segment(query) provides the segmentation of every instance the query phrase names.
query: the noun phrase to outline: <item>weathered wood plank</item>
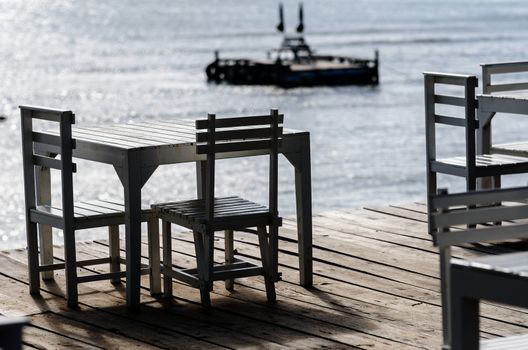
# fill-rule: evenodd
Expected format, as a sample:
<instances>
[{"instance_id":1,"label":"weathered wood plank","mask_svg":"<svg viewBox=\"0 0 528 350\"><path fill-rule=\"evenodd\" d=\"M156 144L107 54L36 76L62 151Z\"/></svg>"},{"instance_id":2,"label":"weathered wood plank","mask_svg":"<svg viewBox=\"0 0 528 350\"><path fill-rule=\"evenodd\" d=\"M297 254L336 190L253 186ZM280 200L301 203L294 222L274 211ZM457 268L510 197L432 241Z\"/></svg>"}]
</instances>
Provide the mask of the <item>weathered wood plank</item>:
<instances>
[{"instance_id":1,"label":"weathered wood plank","mask_svg":"<svg viewBox=\"0 0 528 350\"><path fill-rule=\"evenodd\" d=\"M140 313L131 313L126 310L123 289L116 290L109 282L95 282L90 284L83 284L79 286L80 296L80 305L109 312L118 316L127 318L121 321L122 325L126 327L131 323L138 322L158 328L150 332L155 336L160 336L159 332L169 332L174 333L171 342L180 344L182 348L187 348L187 343L180 341L180 337L190 336L195 338L193 348L214 348L214 344L221 345L231 348L259 348L282 349L284 345L294 349L302 349L339 348L337 343L315 337L288 329L283 329L272 324L239 316L228 311L215 310L213 314L205 313L198 300L192 301L179 297L173 302L158 302L147 293L147 289L143 288L142 300L144 304ZM42 285L43 289L51 291L58 295L63 295L64 276L60 273L55 276L56 284L50 284ZM96 246L92 243L79 243L83 247L78 250L82 258L95 257L86 253L90 246ZM18 254L18 259L23 259L23 254L19 252L12 255L13 259ZM143 286L149 286L148 278L144 278L142 282ZM189 293L194 297L196 290L189 288ZM19 268L21 261L15 271L24 278ZM202 345L196 339L208 342ZM11 265L18 262L9 261ZM59 254L60 247L56 247Z\"/></svg>"},{"instance_id":2,"label":"weathered wood plank","mask_svg":"<svg viewBox=\"0 0 528 350\"><path fill-rule=\"evenodd\" d=\"M67 345L86 348L116 348L115 343L127 348L144 347L174 348L175 343L189 349L217 348L317 349L321 348L392 349L422 349L439 348L441 339L441 322L438 271L438 254L427 233L425 206L419 203L324 213L313 217L314 288L306 289L298 285L297 233L295 220L284 218L280 233L279 269L283 274L283 281L277 284L277 304L267 304L263 277L237 278L233 293L227 291L221 281L214 284L212 312L207 314L200 306L199 291L181 283L173 283L175 298L171 300L155 299L149 295L150 284L147 275L141 278L141 311L135 314L127 310L123 286L114 286L106 280L79 285L79 310L66 308L64 271L54 271L55 282L41 283L41 297L31 297L28 292L25 249L0 253L0 263L3 267L0 277L0 313L8 315L28 315L36 321L27 334L26 348L58 348ZM527 310L482 302L482 338L524 333L528 318ZM175 225L172 234L173 265L180 267L195 267L192 233L178 231ZM257 235L235 231L234 256L258 264L260 259ZM480 256L486 253L518 250L520 245L502 245L453 249L454 255L463 258ZM109 242L105 241L78 243L78 258L93 259L107 256ZM224 246L223 233L218 233L215 245L215 261L224 262ZM80 277L89 272L106 273L109 265L78 269ZM89 203L84 210L96 210L99 204L111 211L119 208L109 203ZM54 247L55 261L63 260L64 247ZM148 247L144 237L141 254L143 262L147 263ZM93 334L100 334L105 344L92 341Z\"/></svg>"}]
</instances>

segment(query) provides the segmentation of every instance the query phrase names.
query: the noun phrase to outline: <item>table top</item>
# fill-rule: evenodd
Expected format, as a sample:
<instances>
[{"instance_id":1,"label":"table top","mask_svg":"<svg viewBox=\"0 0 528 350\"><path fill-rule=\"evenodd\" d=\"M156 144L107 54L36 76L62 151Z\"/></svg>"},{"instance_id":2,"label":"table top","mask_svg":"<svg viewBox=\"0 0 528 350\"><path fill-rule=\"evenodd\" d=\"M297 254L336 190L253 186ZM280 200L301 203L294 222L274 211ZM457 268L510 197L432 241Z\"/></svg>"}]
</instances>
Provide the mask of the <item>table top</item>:
<instances>
[{"instance_id":1,"label":"table top","mask_svg":"<svg viewBox=\"0 0 528 350\"><path fill-rule=\"evenodd\" d=\"M195 119L181 119L179 120L145 121L134 123L126 123L91 126L75 126L72 130L72 135L76 142L76 146L72 153L75 158L85 159L110 164L119 167L125 164L125 160L133 151L140 159L141 167L154 167L160 165L205 160L205 155L196 153L196 136ZM284 128L282 142L278 152L286 155L305 151L309 151L309 132ZM238 152L222 153L217 155L217 159L268 154L264 149Z\"/></svg>"},{"instance_id":2,"label":"table top","mask_svg":"<svg viewBox=\"0 0 528 350\"><path fill-rule=\"evenodd\" d=\"M137 149L168 145L194 145L196 136L195 120L189 119L182 119L184 120L144 121L136 123L125 123L109 125L91 126L75 126L72 131L73 135L77 142L86 143L99 144L122 149ZM290 129L284 129L284 136L308 132L302 131Z\"/></svg>"},{"instance_id":3,"label":"table top","mask_svg":"<svg viewBox=\"0 0 528 350\"><path fill-rule=\"evenodd\" d=\"M491 270L508 274L528 277L528 252L525 251L519 252L495 255L488 255L469 260L462 261L458 259L454 259L458 264L482 269Z\"/></svg>"},{"instance_id":4,"label":"table top","mask_svg":"<svg viewBox=\"0 0 528 350\"><path fill-rule=\"evenodd\" d=\"M511 91L495 92L491 94L477 94L477 98L486 99L501 99L522 100L528 100L528 90L514 90L516 91Z\"/></svg>"}]
</instances>

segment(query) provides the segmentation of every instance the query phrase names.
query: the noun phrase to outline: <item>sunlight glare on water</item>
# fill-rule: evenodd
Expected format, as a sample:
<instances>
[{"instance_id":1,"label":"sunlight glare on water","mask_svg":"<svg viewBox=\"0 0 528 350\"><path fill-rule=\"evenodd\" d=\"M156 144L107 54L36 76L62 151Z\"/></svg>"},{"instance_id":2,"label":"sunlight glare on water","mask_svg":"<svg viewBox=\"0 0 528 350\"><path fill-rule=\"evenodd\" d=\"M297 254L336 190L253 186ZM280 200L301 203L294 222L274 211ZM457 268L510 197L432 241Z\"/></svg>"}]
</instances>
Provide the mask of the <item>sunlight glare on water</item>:
<instances>
[{"instance_id":1,"label":"sunlight glare on water","mask_svg":"<svg viewBox=\"0 0 528 350\"><path fill-rule=\"evenodd\" d=\"M32 104L69 109L76 113L77 125L87 125L159 119L204 117L208 111L227 116L264 113L275 107L285 113L285 126L311 131L313 212L425 199L423 91L422 71L441 71L479 75L479 63L488 62L526 60L528 6L522 1L359 0L304 1L306 38L318 52L372 58L376 47L380 52L380 85L376 87L327 87L284 90L279 88L217 85L206 84L204 68L213 58L213 51L218 48L221 56L263 58L266 50L277 46L282 38L275 32L278 1L138 1L27 1L5 0L0 3L0 114L8 118L0 124L0 151L3 167L0 179L0 204L3 210L0 222L0 248L25 246L22 173L18 104ZM266 162L252 159L222 164L219 168L218 194L238 194L266 203ZM194 165L185 164L159 168L143 190L144 203L192 198L195 192ZM123 198L122 189L113 168L79 160L79 171L75 176L76 199L87 199L96 196ZM284 217L295 213L293 170L283 158L280 164L280 212ZM502 141L518 140L526 123L518 118L496 126ZM463 145L459 136L447 132L440 140L446 153L456 153ZM285 1L286 28L291 32L296 24L297 1ZM442 179L446 184L460 189L460 180Z\"/></svg>"}]
</instances>

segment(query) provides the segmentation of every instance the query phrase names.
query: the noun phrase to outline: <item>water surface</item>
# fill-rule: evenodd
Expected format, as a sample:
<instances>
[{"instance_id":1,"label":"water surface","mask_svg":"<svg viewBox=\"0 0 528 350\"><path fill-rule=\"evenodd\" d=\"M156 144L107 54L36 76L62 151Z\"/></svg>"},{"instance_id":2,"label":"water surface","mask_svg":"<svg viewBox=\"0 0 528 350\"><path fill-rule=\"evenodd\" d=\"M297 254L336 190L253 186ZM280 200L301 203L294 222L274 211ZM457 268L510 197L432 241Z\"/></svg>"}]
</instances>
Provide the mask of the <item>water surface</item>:
<instances>
[{"instance_id":1,"label":"water surface","mask_svg":"<svg viewBox=\"0 0 528 350\"><path fill-rule=\"evenodd\" d=\"M425 199L423 90L422 72L427 70L479 74L481 62L526 60L528 7L524 1L478 1L304 0L306 39L321 53L372 57L376 48L380 51L380 85L376 87L332 87L284 89L272 87L248 87L206 84L203 68L213 57L213 50L219 49L222 56L264 57L266 50L277 46L281 39L274 30L277 20L277 1L242 2L233 0L213 1L57 1L52 2L4 0L0 5L0 114L8 117L0 126L0 158L3 164L0 180L0 249L25 245L23 195L18 104L34 104L71 109L76 113L78 125L159 119L204 117L208 111L223 116L259 114L276 107L285 113L287 127L310 130L312 145L313 206L315 213L329 210ZM219 167L218 194L233 193L266 202L266 161L245 159L223 164ZM143 189L143 203L191 198L195 191L193 164L161 167ZM122 189L112 167L81 161L75 179L76 200L97 196L122 198ZM283 159L280 164L280 210L282 215L292 215L295 209L293 171ZM497 128L498 140L521 139L528 125L517 117L505 119ZM463 147L461 133L445 132L441 138L445 154ZM285 0L286 28L291 31L296 25L296 2ZM445 184L461 189L461 182L442 178Z\"/></svg>"}]
</instances>

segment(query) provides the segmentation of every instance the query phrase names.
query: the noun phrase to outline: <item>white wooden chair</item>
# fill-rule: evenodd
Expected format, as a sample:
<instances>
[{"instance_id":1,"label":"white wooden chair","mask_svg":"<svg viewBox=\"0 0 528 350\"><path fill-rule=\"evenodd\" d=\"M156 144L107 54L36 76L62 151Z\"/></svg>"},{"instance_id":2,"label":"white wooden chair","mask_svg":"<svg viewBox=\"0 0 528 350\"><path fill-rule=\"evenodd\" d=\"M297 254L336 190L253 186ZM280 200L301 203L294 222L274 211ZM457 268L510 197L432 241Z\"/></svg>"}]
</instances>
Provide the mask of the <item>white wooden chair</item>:
<instances>
[{"instance_id":1,"label":"white wooden chair","mask_svg":"<svg viewBox=\"0 0 528 350\"><path fill-rule=\"evenodd\" d=\"M268 301L274 301L276 297L274 283L280 279L278 271L278 228L282 222L277 210L277 176L278 148L282 138L282 129L283 115L279 115L277 110L272 110L270 115L247 117L217 119L214 114L209 114L208 120L196 120L196 129L205 131L197 132L196 137L196 153L206 155L205 195L203 199L153 205L155 211L162 221L164 292L165 296L172 296L172 277L187 283L200 289L202 306L210 307L210 293L214 280L226 280L227 289L233 288L232 279L258 275L264 275ZM268 207L237 197L215 198L215 158L223 153L238 152L242 155L269 154L269 203ZM193 230L197 264L197 268L183 269L172 269L171 222ZM233 231L257 226L262 266L236 259L233 255ZM214 232L225 230L226 264L214 265ZM265 228L269 226L269 234Z\"/></svg>"},{"instance_id":2,"label":"white wooden chair","mask_svg":"<svg viewBox=\"0 0 528 350\"><path fill-rule=\"evenodd\" d=\"M69 307L76 307L78 302L77 283L109 279L115 283L119 282L121 277L125 277L125 272L120 270L120 265L125 261L120 257L118 225L124 224L125 220L124 205L113 202L98 200L74 203L73 188L73 175L76 171L76 164L72 162L72 152L77 142L72 137L72 126L75 118L72 112L68 111L30 106L21 106L21 120L27 237L30 294L39 294L40 288L39 273L65 268L67 298ZM109 226L110 257L106 258L83 260L76 260L75 231L84 229ZM148 221L150 262L151 267L144 266L142 274L150 274L151 294L161 293L159 266L159 239L158 222L150 209L142 212L142 221ZM51 198L41 198L42 189L37 185L43 172L47 174L49 187L49 168L60 170L62 187L62 207L51 206ZM46 240L43 236L51 233L50 227L61 229L64 234L64 263L53 263L52 245L50 241L44 244ZM77 276L77 267L109 263L110 273ZM34 121L37 119L58 123L60 131L58 135L34 130ZM39 235L41 243L40 247L41 263L39 263Z\"/></svg>"},{"instance_id":3,"label":"white wooden chair","mask_svg":"<svg viewBox=\"0 0 528 350\"><path fill-rule=\"evenodd\" d=\"M528 187L500 189L474 192L447 194L447 190L441 190L438 195L431 196L429 223L433 229L434 244L440 248L440 258L444 343L444 349L458 350L493 349L527 349L528 335L517 336L479 341L479 300L483 299L528 308L528 251L494 255L488 255L467 261L451 258L451 246L478 242L501 241L511 239L528 238L528 206L525 202L528 198ZM506 225L501 226L477 224L514 220ZM489 205L497 202L517 202L506 206ZM473 229L466 226L476 225ZM451 230L454 225L457 229Z\"/></svg>"},{"instance_id":4,"label":"white wooden chair","mask_svg":"<svg viewBox=\"0 0 528 350\"><path fill-rule=\"evenodd\" d=\"M506 94L514 96L518 93L522 92L524 94L528 93L528 82L525 75L528 74L528 62L510 62L504 63L482 64L482 85L483 94L500 95ZM501 144L490 145L490 153L520 156L526 156L528 153L528 141L520 141ZM506 74L512 76L513 73L524 73L523 80L517 81L519 78L512 77L508 83L494 83L495 77ZM487 133L487 137L491 138L491 125L482 132Z\"/></svg>"},{"instance_id":5,"label":"white wooden chair","mask_svg":"<svg viewBox=\"0 0 528 350\"><path fill-rule=\"evenodd\" d=\"M494 179L494 188L501 188L501 175L515 174L528 172L528 158L515 156L509 156L497 154L476 154L476 132L479 126L476 117L477 102L475 98L475 91L478 82L476 76L425 72L424 76L426 133L426 151L427 189L428 197L435 194L437 190L437 177L439 173L462 177L466 178L466 187L468 191L475 190L478 178L490 177ZM438 124L465 128L465 150L463 155L437 159L436 128ZM461 107L464 115L443 115L438 112L439 106ZM438 89L441 85L459 89L459 93L457 96L438 93Z\"/></svg>"}]
</instances>

